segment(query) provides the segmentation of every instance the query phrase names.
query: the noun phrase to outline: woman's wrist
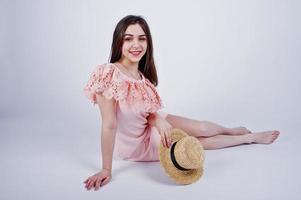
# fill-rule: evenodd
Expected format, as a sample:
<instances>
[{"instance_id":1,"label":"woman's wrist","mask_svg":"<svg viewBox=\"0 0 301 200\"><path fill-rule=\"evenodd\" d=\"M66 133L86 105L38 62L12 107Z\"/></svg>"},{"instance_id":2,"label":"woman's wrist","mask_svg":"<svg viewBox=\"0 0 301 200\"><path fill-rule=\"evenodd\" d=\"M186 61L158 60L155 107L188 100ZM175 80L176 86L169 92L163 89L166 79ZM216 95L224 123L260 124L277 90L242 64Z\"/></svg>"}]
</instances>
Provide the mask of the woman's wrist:
<instances>
[{"instance_id":1,"label":"woman's wrist","mask_svg":"<svg viewBox=\"0 0 301 200\"><path fill-rule=\"evenodd\" d=\"M104 168L101 169L107 171L111 173L112 170L109 168L102 167Z\"/></svg>"}]
</instances>

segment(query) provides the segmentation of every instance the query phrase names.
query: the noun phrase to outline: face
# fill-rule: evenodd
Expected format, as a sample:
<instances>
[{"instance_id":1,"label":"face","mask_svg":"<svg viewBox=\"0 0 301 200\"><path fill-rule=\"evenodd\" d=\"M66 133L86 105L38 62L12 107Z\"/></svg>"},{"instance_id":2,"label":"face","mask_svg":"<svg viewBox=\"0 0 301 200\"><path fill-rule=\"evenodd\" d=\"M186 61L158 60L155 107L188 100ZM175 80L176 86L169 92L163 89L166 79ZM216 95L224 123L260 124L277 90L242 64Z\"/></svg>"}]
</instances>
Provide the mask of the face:
<instances>
[{"instance_id":1,"label":"face","mask_svg":"<svg viewBox=\"0 0 301 200\"><path fill-rule=\"evenodd\" d=\"M129 25L126 30L123 38L122 55L122 59L124 59L128 61L128 62L135 63L139 62L140 60L146 52L147 48L147 38L143 30L140 26L139 24L132 24L134 25Z\"/></svg>"}]
</instances>

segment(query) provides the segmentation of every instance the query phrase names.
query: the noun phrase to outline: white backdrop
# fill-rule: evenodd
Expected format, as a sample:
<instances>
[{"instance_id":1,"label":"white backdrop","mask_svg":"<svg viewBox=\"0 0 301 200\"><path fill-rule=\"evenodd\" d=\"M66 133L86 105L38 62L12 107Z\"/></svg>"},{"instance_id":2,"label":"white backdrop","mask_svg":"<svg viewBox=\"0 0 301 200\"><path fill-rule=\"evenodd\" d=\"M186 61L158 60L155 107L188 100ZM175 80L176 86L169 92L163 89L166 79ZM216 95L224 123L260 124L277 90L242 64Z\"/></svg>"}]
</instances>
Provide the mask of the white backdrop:
<instances>
[{"instance_id":1,"label":"white backdrop","mask_svg":"<svg viewBox=\"0 0 301 200\"><path fill-rule=\"evenodd\" d=\"M12 149L12 144L26 145L28 155L49 146L47 151L52 152L51 146L55 144L62 149L67 146L68 151L84 155L91 153L94 164L98 166L99 146L99 111L84 96L82 90L95 66L108 61L112 36L115 26L120 19L129 14L143 15L149 24L153 38L155 61L158 70L159 82L158 90L163 100L165 107L163 111L196 119L213 121L229 127L243 125L254 131L276 129L282 132L281 139L301 138L298 131L301 120L301 95L300 91L301 79L300 73L301 55L300 1L249 0L209 1L129 1L96 1L39 0L17 1L1 0L0 13L1 30L0 87L1 92L0 107L0 136L2 156L11 160L11 152L21 152ZM9 172L12 164L8 161L1 170ZM39 138L37 146L29 145L34 138ZM10 181L10 176L6 175L5 180ZM93 172L88 170L84 176ZM14 193L5 193L8 197ZM81 151L87 147L87 152Z\"/></svg>"},{"instance_id":2,"label":"white backdrop","mask_svg":"<svg viewBox=\"0 0 301 200\"><path fill-rule=\"evenodd\" d=\"M167 112L225 123L229 125L241 123L255 125L259 128L277 128L297 126L301 119L300 108L301 94L299 90L301 79L299 75L300 57L300 25L298 24L300 3L296 1L187 1L180 3L169 1L147 1L73 1L3 1L1 20L3 24L1 28L1 47L1 112L3 116L12 115L36 118L54 118L61 117L93 120L95 111L82 95L82 90L93 68L98 64L108 62L113 30L117 22L127 14L142 14L146 19L150 26L154 42L154 51L160 82L158 88Z\"/></svg>"}]
</instances>

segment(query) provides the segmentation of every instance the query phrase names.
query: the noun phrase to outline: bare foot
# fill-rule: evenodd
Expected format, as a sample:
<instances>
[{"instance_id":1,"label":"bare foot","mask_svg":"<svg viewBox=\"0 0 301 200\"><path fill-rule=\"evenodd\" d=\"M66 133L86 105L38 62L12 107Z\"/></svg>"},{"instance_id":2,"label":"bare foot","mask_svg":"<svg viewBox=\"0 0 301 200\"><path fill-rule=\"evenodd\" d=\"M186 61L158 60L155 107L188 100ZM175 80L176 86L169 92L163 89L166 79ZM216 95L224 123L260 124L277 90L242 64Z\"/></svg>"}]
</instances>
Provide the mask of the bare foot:
<instances>
[{"instance_id":1,"label":"bare foot","mask_svg":"<svg viewBox=\"0 0 301 200\"><path fill-rule=\"evenodd\" d=\"M274 142L276 140L280 133L280 132L275 130L273 131L258 132L251 134L254 136L253 139L253 143L264 144L270 144Z\"/></svg>"},{"instance_id":2,"label":"bare foot","mask_svg":"<svg viewBox=\"0 0 301 200\"><path fill-rule=\"evenodd\" d=\"M239 126L240 127L236 127L229 129L232 131L228 134L233 135L242 135L247 134L252 132L245 127Z\"/></svg>"}]
</instances>

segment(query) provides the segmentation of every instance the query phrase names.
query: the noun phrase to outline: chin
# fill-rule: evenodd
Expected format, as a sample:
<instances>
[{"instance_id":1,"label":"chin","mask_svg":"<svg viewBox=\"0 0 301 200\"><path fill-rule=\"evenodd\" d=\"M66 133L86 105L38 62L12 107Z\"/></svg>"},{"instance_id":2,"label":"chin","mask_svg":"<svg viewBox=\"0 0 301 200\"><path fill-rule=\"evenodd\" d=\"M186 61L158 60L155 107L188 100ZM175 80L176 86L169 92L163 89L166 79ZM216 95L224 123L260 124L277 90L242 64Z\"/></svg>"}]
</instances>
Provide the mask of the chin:
<instances>
[{"instance_id":1,"label":"chin","mask_svg":"<svg viewBox=\"0 0 301 200\"><path fill-rule=\"evenodd\" d=\"M139 62L141 59L142 58L129 58L128 60L133 63Z\"/></svg>"}]
</instances>

